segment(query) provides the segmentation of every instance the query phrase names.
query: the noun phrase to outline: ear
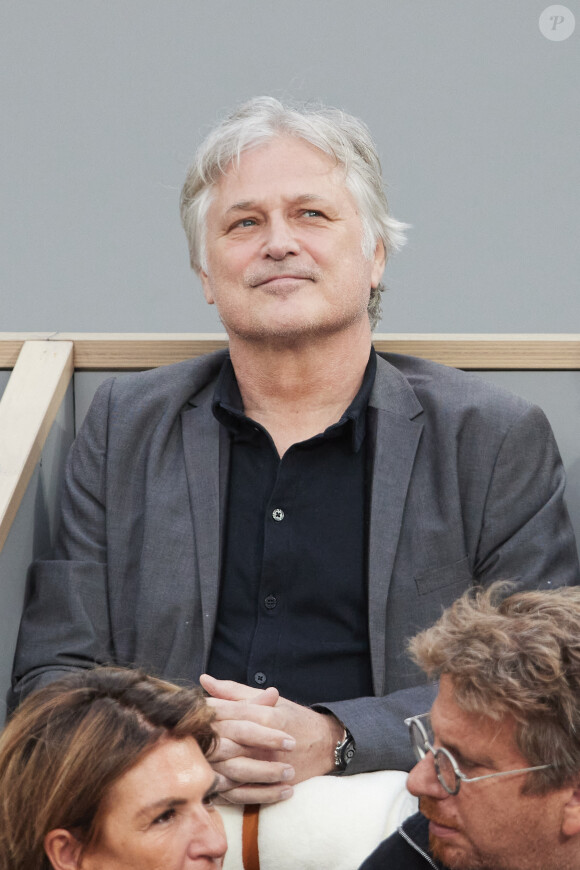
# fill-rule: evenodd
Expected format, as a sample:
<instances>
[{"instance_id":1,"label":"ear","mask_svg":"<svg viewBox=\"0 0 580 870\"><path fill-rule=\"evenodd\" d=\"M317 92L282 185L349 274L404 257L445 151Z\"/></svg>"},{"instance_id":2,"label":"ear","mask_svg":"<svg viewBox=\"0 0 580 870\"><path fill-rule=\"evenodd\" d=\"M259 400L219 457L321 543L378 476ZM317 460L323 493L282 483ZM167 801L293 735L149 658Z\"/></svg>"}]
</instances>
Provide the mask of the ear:
<instances>
[{"instance_id":1,"label":"ear","mask_svg":"<svg viewBox=\"0 0 580 870\"><path fill-rule=\"evenodd\" d=\"M54 870L78 870L81 866L81 844L71 832L65 829L54 829L46 834L44 841L44 848L47 855Z\"/></svg>"},{"instance_id":2,"label":"ear","mask_svg":"<svg viewBox=\"0 0 580 870\"><path fill-rule=\"evenodd\" d=\"M211 283L208 274L204 271L200 269L199 275L202 285L203 292L207 303L211 305L215 303L215 299L211 290Z\"/></svg>"},{"instance_id":3,"label":"ear","mask_svg":"<svg viewBox=\"0 0 580 870\"><path fill-rule=\"evenodd\" d=\"M571 796L563 807L562 826L562 833L569 838L580 834L580 784L571 790Z\"/></svg>"},{"instance_id":4,"label":"ear","mask_svg":"<svg viewBox=\"0 0 580 870\"><path fill-rule=\"evenodd\" d=\"M373 288L378 286L382 277L386 263L386 257L384 245L381 239L378 239L373 258L372 272L371 277L371 285Z\"/></svg>"}]
</instances>

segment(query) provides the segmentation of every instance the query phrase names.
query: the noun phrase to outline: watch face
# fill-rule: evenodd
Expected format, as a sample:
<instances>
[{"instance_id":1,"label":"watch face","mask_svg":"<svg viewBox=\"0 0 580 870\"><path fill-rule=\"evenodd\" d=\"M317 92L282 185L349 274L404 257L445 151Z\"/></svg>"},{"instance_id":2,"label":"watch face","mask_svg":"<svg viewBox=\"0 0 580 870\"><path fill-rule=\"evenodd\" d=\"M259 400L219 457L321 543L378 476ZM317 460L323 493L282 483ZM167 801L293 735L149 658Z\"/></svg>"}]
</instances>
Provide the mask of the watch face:
<instances>
[{"instance_id":1,"label":"watch face","mask_svg":"<svg viewBox=\"0 0 580 870\"><path fill-rule=\"evenodd\" d=\"M338 745L335 751L335 762L338 769L344 770L351 761L354 756L356 748L354 739L350 733L348 733L342 744Z\"/></svg>"}]
</instances>

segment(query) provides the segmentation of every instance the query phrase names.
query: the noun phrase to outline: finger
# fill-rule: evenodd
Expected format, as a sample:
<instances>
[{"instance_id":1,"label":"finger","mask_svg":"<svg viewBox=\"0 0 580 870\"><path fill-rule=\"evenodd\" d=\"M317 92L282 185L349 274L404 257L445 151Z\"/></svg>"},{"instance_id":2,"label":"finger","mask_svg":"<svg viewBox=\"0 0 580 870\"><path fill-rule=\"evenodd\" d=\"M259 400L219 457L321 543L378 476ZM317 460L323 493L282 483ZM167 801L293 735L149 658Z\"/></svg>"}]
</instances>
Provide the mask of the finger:
<instances>
[{"instance_id":1,"label":"finger","mask_svg":"<svg viewBox=\"0 0 580 870\"><path fill-rule=\"evenodd\" d=\"M242 746L227 738L220 737L213 751L205 757L212 763L227 760L243 753Z\"/></svg>"},{"instance_id":2,"label":"finger","mask_svg":"<svg viewBox=\"0 0 580 870\"><path fill-rule=\"evenodd\" d=\"M224 802L235 804L272 804L289 799L293 794L293 787L281 784L267 786L263 785L249 785L237 787L222 793L221 797Z\"/></svg>"},{"instance_id":3,"label":"finger","mask_svg":"<svg viewBox=\"0 0 580 870\"><path fill-rule=\"evenodd\" d=\"M221 793L229 791L235 788L239 787L239 783L235 783L227 777L221 774L214 770L214 772L216 775L215 787L215 791L221 794Z\"/></svg>"},{"instance_id":4,"label":"finger","mask_svg":"<svg viewBox=\"0 0 580 870\"><path fill-rule=\"evenodd\" d=\"M228 739L242 747L255 748L262 750L290 751L296 748L296 741L291 735L284 731L270 728L254 722L243 720L220 720L213 725L220 738ZM239 754L252 754L243 752Z\"/></svg>"},{"instance_id":5,"label":"finger","mask_svg":"<svg viewBox=\"0 0 580 870\"><path fill-rule=\"evenodd\" d=\"M236 786L244 785L269 784L287 784L295 779L295 771L292 766L277 762L250 759L244 756L239 756L223 762L212 763L212 768L219 776L224 778Z\"/></svg>"},{"instance_id":6,"label":"finger","mask_svg":"<svg viewBox=\"0 0 580 870\"><path fill-rule=\"evenodd\" d=\"M249 747L238 743L225 737L221 737L218 741L215 748L206 756L211 763L215 763L228 760L228 759L243 755L247 757L258 758L268 760L275 760L275 755L284 750L272 749L264 749L260 747Z\"/></svg>"},{"instance_id":7,"label":"finger","mask_svg":"<svg viewBox=\"0 0 580 870\"><path fill-rule=\"evenodd\" d=\"M260 704L270 706L274 706L279 698L279 692L274 686L264 690L260 689L255 689L234 681L228 680L219 680L207 674L202 674L199 681L201 685L210 696L224 700L239 701L248 701L255 704Z\"/></svg>"},{"instance_id":8,"label":"finger","mask_svg":"<svg viewBox=\"0 0 580 870\"><path fill-rule=\"evenodd\" d=\"M284 730L282 723L286 721L288 717L283 708L262 705L244 701L236 701L217 699L209 697L205 700L215 713L217 721L234 720L250 721L277 730Z\"/></svg>"},{"instance_id":9,"label":"finger","mask_svg":"<svg viewBox=\"0 0 580 870\"><path fill-rule=\"evenodd\" d=\"M278 689L273 686L261 691L261 694L256 696L252 699L251 703L266 706L272 707L276 705L280 697Z\"/></svg>"}]
</instances>

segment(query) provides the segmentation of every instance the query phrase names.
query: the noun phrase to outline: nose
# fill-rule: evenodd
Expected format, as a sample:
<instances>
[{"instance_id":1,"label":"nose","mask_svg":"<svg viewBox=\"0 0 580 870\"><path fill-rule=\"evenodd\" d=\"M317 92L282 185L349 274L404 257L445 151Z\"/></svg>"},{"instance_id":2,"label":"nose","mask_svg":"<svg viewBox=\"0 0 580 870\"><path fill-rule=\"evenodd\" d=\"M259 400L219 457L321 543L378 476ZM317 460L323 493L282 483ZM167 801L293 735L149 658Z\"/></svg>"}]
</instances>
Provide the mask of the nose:
<instances>
[{"instance_id":1,"label":"nose","mask_svg":"<svg viewBox=\"0 0 580 870\"><path fill-rule=\"evenodd\" d=\"M263 253L265 257L269 257L275 260L282 260L289 255L295 255L299 253L300 247L295 234L291 225L284 215L271 215L269 222L266 228L266 237L264 242Z\"/></svg>"},{"instance_id":2,"label":"nose","mask_svg":"<svg viewBox=\"0 0 580 870\"><path fill-rule=\"evenodd\" d=\"M408 776L407 783L407 788L410 793L418 797L428 796L438 800L444 800L450 796L438 780L435 768L433 754L430 752L413 767Z\"/></svg>"},{"instance_id":3,"label":"nose","mask_svg":"<svg viewBox=\"0 0 580 870\"><path fill-rule=\"evenodd\" d=\"M195 859L203 859L213 861L217 867L221 867L221 861L227 850L227 842L222 818L216 808L209 811L205 810L201 816L197 815L192 822L192 832L188 850L188 857Z\"/></svg>"}]
</instances>

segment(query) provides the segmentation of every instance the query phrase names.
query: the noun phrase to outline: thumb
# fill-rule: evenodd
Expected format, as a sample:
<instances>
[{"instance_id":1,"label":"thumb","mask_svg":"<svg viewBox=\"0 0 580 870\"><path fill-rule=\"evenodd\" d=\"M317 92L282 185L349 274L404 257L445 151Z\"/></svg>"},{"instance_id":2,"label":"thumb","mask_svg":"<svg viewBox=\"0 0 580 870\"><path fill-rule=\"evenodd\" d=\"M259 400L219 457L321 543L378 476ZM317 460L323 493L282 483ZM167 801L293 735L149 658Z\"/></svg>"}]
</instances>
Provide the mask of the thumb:
<instances>
[{"instance_id":1,"label":"thumb","mask_svg":"<svg viewBox=\"0 0 580 870\"><path fill-rule=\"evenodd\" d=\"M274 686L264 690L252 688L238 682L227 680L220 680L213 677L208 674L202 674L199 679L202 688L212 697L223 700L240 701L245 701L266 706L275 706L279 698L279 692Z\"/></svg>"}]
</instances>

